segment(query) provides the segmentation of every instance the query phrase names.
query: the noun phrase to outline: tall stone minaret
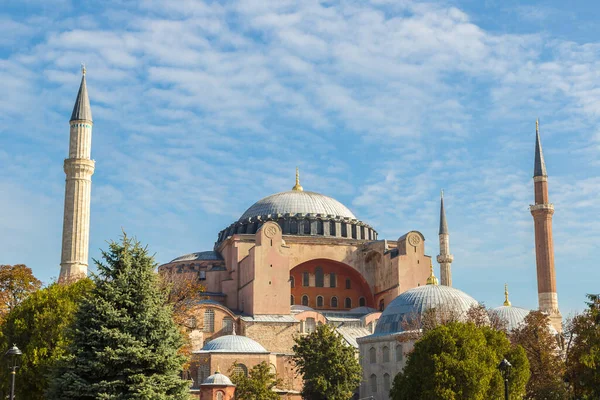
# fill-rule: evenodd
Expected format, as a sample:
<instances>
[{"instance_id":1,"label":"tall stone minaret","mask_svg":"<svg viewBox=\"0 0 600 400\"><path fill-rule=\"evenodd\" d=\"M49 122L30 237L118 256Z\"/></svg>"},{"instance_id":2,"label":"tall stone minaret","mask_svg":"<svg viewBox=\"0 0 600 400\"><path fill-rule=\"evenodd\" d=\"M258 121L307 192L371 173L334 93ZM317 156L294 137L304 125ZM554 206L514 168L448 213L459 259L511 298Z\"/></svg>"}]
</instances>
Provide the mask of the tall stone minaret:
<instances>
[{"instance_id":1,"label":"tall stone minaret","mask_svg":"<svg viewBox=\"0 0 600 400\"><path fill-rule=\"evenodd\" d=\"M95 168L95 162L91 159L92 115L87 91L85 75L87 70L82 65L82 78L79 90L70 121L69 157L64 161L64 170L66 179L62 244L61 267L59 282L69 282L87 276L89 242L90 203L91 195L91 178Z\"/></svg>"},{"instance_id":2,"label":"tall stone minaret","mask_svg":"<svg viewBox=\"0 0 600 400\"><path fill-rule=\"evenodd\" d=\"M549 315L553 326L558 332L562 332L562 317L559 310L556 284L552 230L552 217L554 213L554 205L549 203L548 188L548 178L544 161L539 131L539 123L536 119L536 137L534 171L534 184L535 204L529 207L534 220L536 260L539 309Z\"/></svg>"},{"instance_id":3,"label":"tall stone minaret","mask_svg":"<svg viewBox=\"0 0 600 400\"><path fill-rule=\"evenodd\" d=\"M440 265L440 269L441 285L452 286L451 265L453 261L453 257L450 253L449 233L446 219L444 206L443 191L441 193L439 240L440 253L437 257L437 260Z\"/></svg>"}]
</instances>

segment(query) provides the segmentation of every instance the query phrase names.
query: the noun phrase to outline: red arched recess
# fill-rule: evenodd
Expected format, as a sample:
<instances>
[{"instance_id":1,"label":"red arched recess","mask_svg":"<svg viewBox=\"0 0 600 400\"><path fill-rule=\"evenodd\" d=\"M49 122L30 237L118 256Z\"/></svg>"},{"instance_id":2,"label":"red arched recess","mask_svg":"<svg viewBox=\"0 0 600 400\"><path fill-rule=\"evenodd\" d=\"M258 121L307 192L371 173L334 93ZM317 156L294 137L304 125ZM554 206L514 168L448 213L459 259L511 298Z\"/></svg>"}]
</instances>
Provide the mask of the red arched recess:
<instances>
[{"instance_id":1,"label":"red arched recess","mask_svg":"<svg viewBox=\"0 0 600 400\"><path fill-rule=\"evenodd\" d=\"M291 277L293 278L294 286L291 290L295 305L302 305L302 296L308 296L308 306L317 310L348 310L352 308L356 308L360 306L360 299L364 298L365 306L374 308L374 298L370 287L361 274L351 267L343 263L326 259L315 259L303 263L293 268L290 272ZM336 283L334 288L329 284L324 285L324 287L316 287L316 282L315 271L319 266L325 275L335 274ZM309 286L304 286L303 275L306 271L310 274ZM317 301L318 296L323 297L323 306L318 306ZM337 307L332 307L332 297L337 297ZM346 300L348 297L351 301L351 307L346 307ZM350 283L350 288L347 288L347 279Z\"/></svg>"}]
</instances>

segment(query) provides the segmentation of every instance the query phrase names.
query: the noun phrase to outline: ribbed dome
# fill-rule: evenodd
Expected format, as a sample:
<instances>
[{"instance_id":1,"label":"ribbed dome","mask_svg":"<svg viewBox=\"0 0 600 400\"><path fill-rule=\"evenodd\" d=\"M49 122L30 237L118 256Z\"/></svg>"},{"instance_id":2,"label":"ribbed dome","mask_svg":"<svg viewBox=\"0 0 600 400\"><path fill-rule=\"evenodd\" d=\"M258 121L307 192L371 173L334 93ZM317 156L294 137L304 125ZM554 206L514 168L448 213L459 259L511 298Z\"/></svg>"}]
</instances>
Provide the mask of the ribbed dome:
<instances>
[{"instance_id":1,"label":"ribbed dome","mask_svg":"<svg viewBox=\"0 0 600 400\"><path fill-rule=\"evenodd\" d=\"M231 335L225 335L210 341L203 346L202 351L210 352L233 353L268 353L268 351L261 345L257 342L245 336Z\"/></svg>"},{"instance_id":2,"label":"ribbed dome","mask_svg":"<svg viewBox=\"0 0 600 400\"><path fill-rule=\"evenodd\" d=\"M217 371L215 374L211 375L207 378L205 380L202 384L203 385L209 385L230 386L234 386L231 380L226 376Z\"/></svg>"},{"instance_id":3,"label":"ribbed dome","mask_svg":"<svg viewBox=\"0 0 600 400\"><path fill-rule=\"evenodd\" d=\"M260 200L253 205L241 216L240 221L245 219L254 217L278 214L320 214L324 216L329 215L353 219L357 219L354 215L348 208L338 201L330 197L318 193L306 191L291 190L285 192L277 193L264 198Z\"/></svg>"},{"instance_id":4,"label":"ribbed dome","mask_svg":"<svg viewBox=\"0 0 600 400\"><path fill-rule=\"evenodd\" d=\"M222 260L222 258L217 252L213 251L202 251L204 252L199 252L187 254L176 258L171 261L171 263L175 262L188 261L211 261Z\"/></svg>"},{"instance_id":5,"label":"ribbed dome","mask_svg":"<svg viewBox=\"0 0 600 400\"><path fill-rule=\"evenodd\" d=\"M440 285L427 285L408 290L397 297L386 307L379 320L376 327L375 334L389 334L403 331L402 322L423 315L427 309L436 308L456 312L460 315L464 314L473 306L477 306L479 303L469 295L457 289L451 287Z\"/></svg>"},{"instance_id":6,"label":"ribbed dome","mask_svg":"<svg viewBox=\"0 0 600 400\"><path fill-rule=\"evenodd\" d=\"M490 313L496 316L507 323L507 329L511 331L518 327L524 321L525 317L529 314L530 310L518 307L512 306L501 306L490 310Z\"/></svg>"}]
</instances>

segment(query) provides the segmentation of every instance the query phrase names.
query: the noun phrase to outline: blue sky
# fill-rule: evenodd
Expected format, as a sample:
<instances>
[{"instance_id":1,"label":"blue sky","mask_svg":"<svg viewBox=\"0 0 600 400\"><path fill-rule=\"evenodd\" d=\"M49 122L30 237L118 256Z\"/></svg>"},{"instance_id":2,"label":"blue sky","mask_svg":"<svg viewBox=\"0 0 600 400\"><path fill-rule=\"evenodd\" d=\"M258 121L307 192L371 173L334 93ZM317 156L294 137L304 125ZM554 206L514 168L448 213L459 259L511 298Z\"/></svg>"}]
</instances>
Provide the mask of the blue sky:
<instances>
[{"instance_id":1,"label":"blue sky","mask_svg":"<svg viewBox=\"0 0 600 400\"><path fill-rule=\"evenodd\" d=\"M532 219L527 208L533 201L532 181L535 121L539 116L552 200L555 206L554 232L559 300L564 316L583 307L584 293L599 292L600 272L596 255L600 238L600 133L597 128L600 111L600 44L597 24L600 8L593 2L576 2L458 1L434 2L390 1L284 1L251 0L236 2L196 1L133 1L5 0L0 7L0 236L0 263L26 263L47 283L59 272L64 186L63 159L67 156L68 121L80 80L80 63L85 61L94 120L92 157L96 160L93 188L90 255L97 258L109 239L117 239L123 229L148 244L160 263L186 253L211 249L219 231L231 223L259 198L293 187L295 165L300 166L303 188L335 197L379 231L380 237L394 240L413 228L425 234L427 254L436 256L440 188L444 190L453 253L453 284L489 306L501 305L505 281L509 284L513 305L537 308Z\"/></svg>"}]
</instances>

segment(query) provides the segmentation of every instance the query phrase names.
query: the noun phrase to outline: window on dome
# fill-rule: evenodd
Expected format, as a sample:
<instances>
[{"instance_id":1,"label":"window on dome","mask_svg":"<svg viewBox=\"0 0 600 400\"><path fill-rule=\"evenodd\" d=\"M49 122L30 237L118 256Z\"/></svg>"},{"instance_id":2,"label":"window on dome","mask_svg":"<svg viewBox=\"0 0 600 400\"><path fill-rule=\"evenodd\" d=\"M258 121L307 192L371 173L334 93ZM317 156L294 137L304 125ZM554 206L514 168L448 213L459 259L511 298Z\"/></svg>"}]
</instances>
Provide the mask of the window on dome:
<instances>
[{"instance_id":1,"label":"window on dome","mask_svg":"<svg viewBox=\"0 0 600 400\"><path fill-rule=\"evenodd\" d=\"M335 236L336 234L336 226L335 221L330 221L329 224L329 232L330 236Z\"/></svg>"},{"instance_id":2,"label":"window on dome","mask_svg":"<svg viewBox=\"0 0 600 400\"><path fill-rule=\"evenodd\" d=\"M309 299L307 295L303 295L302 298L302 305L305 306L309 306Z\"/></svg>"},{"instance_id":3,"label":"window on dome","mask_svg":"<svg viewBox=\"0 0 600 400\"><path fill-rule=\"evenodd\" d=\"M310 318L310 317L306 319L305 330L306 328L306 333L311 333L315 331L316 327L316 321L314 318Z\"/></svg>"},{"instance_id":4,"label":"window on dome","mask_svg":"<svg viewBox=\"0 0 600 400\"><path fill-rule=\"evenodd\" d=\"M318 219L317 222L317 234L322 235L324 234L324 224L322 220Z\"/></svg>"},{"instance_id":5,"label":"window on dome","mask_svg":"<svg viewBox=\"0 0 600 400\"><path fill-rule=\"evenodd\" d=\"M233 323L234 323L233 319L229 317L224 317L222 323L222 328L223 332L228 333L233 332Z\"/></svg>"},{"instance_id":6,"label":"window on dome","mask_svg":"<svg viewBox=\"0 0 600 400\"><path fill-rule=\"evenodd\" d=\"M316 267L315 270L315 286L318 287L324 287L324 275L322 267Z\"/></svg>"},{"instance_id":7,"label":"window on dome","mask_svg":"<svg viewBox=\"0 0 600 400\"><path fill-rule=\"evenodd\" d=\"M331 288L335 288L336 286L336 274L334 273L330 273L330 286Z\"/></svg>"},{"instance_id":8,"label":"window on dome","mask_svg":"<svg viewBox=\"0 0 600 400\"><path fill-rule=\"evenodd\" d=\"M334 297L331 298L331 307L333 308L337 308L338 306L338 298L334 296Z\"/></svg>"},{"instance_id":9,"label":"window on dome","mask_svg":"<svg viewBox=\"0 0 600 400\"><path fill-rule=\"evenodd\" d=\"M293 276L290 276L290 287L293 288L295 287L295 281Z\"/></svg>"},{"instance_id":10,"label":"window on dome","mask_svg":"<svg viewBox=\"0 0 600 400\"><path fill-rule=\"evenodd\" d=\"M345 300L345 308L351 309L352 307L352 302L351 298L347 297Z\"/></svg>"},{"instance_id":11,"label":"window on dome","mask_svg":"<svg viewBox=\"0 0 600 400\"><path fill-rule=\"evenodd\" d=\"M295 304L294 297L292 294L290 298L291 302L290 304L293 305Z\"/></svg>"},{"instance_id":12,"label":"window on dome","mask_svg":"<svg viewBox=\"0 0 600 400\"><path fill-rule=\"evenodd\" d=\"M307 272L303 272L303 285L304 287L308 287L309 285L309 273Z\"/></svg>"},{"instance_id":13,"label":"window on dome","mask_svg":"<svg viewBox=\"0 0 600 400\"><path fill-rule=\"evenodd\" d=\"M298 234L298 221L295 219L291 219L290 222L290 234Z\"/></svg>"},{"instance_id":14,"label":"window on dome","mask_svg":"<svg viewBox=\"0 0 600 400\"><path fill-rule=\"evenodd\" d=\"M243 364L235 364L231 375L233 376L240 375L246 376L248 375L248 371L246 366Z\"/></svg>"},{"instance_id":15,"label":"window on dome","mask_svg":"<svg viewBox=\"0 0 600 400\"><path fill-rule=\"evenodd\" d=\"M357 229L356 225L352 225L351 227L352 237L354 239L358 238L357 237Z\"/></svg>"},{"instance_id":16,"label":"window on dome","mask_svg":"<svg viewBox=\"0 0 600 400\"><path fill-rule=\"evenodd\" d=\"M390 361L390 352L388 347L386 346L384 346L382 350L382 354L383 362L385 363Z\"/></svg>"},{"instance_id":17,"label":"window on dome","mask_svg":"<svg viewBox=\"0 0 600 400\"><path fill-rule=\"evenodd\" d=\"M311 221L309 219L305 219L304 222L304 234L305 234L309 235L311 232Z\"/></svg>"},{"instance_id":18,"label":"window on dome","mask_svg":"<svg viewBox=\"0 0 600 400\"><path fill-rule=\"evenodd\" d=\"M206 309L204 313L204 320L203 325L204 323L203 330L205 332L214 332L215 318L215 314L213 310L211 309Z\"/></svg>"},{"instance_id":19,"label":"window on dome","mask_svg":"<svg viewBox=\"0 0 600 400\"><path fill-rule=\"evenodd\" d=\"M377 378L375 374L372 374L370 377L370 382L371 392L373 393L377 393Z\"/></svg>"},{"instance_id":20,"label":"window on dome","mask_svg":"<svg viewBox=\"0 0 600 400\"><path fill-rule=\"evenodd\" d=\"M316 301L317 308L318 307L322 308L324 304L324 300L322 296L317 296Z\"/></svg>"},{"instance_id":21,"label":"window on dome","mask_svg":"<svg viewBox=\"0 0 600 400\"><path fill-rule=\"evenodd\" d=\"M351 281L348 277L346 280L346 289L351 289Z\"/></svg>"},{"instance_id":22,"label":"window on dome","mask_svg":"<svg viewBox=\"0 0 600 400\"><path fill-rule=\"evenodd\" d=\"M383 380L384 392L389 392L390 390L390 375L386 373L387 374L384 374Z\"/></svg>"},{"instance_id":23,"label":"window on dome","mask_svg":"<svg viewBox=\"0 0 600 400\"><path fill-rule=\"evenodd\" d=\"M402 345L397 345L396 348L396 362L400 362L403 361L403 349Z\"/></svg>"},{"instance_id":24,"label":"window on dome","mask_svg":"<svg viewBox=\"0 0 600 400\"><path fill-rule=\"evenodd\" d=\"M360 297L359 300L359 307L365 307L366 305L366 301L364 297Z\"/></svg>"},{"instance_id":25,"label":"window on dome","mask_svg":"<svg viewBox=\"0 0 600 400\"><path fill-rule=\"evenodd\" d=\"M373 347L372 346L369 350L369 360L371 364L375 364L377 362L376 357L376 349Z\"/></svg>"},{"instance_id":26,"label":"window on dome","mask_svg":"<svg viewBox=\"0 0 600 400\"><path fill-rule=\"evenodd\" d=\"M347 224L342 222L341 225L341 236L343 237L347 237Z\"/></svg>"}]
</instances>

